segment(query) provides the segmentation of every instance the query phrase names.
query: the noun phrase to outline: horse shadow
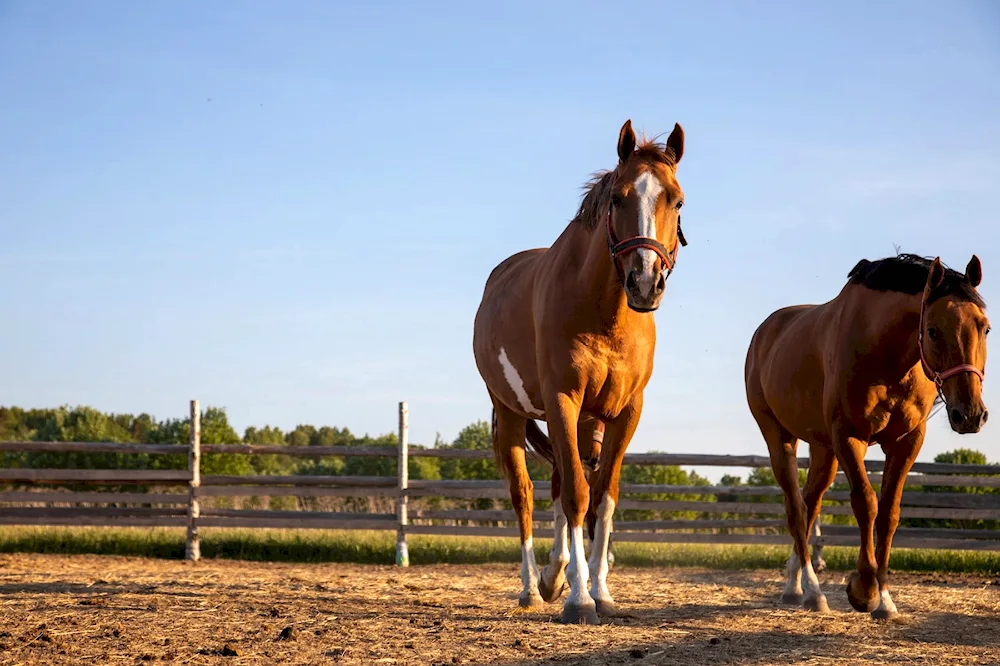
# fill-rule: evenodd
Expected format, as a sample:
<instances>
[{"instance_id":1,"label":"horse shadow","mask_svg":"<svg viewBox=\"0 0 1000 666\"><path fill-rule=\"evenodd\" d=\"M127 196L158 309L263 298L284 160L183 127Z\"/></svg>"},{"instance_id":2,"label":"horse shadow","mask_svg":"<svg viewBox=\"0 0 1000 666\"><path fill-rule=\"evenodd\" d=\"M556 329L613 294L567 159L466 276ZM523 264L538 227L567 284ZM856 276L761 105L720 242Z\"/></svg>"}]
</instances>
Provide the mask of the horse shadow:
<instances>
[{"instance_id":1,"label":"horse shadow","mask_svg":"<svg viewBox=\"0 0 1000 666\"><path fill-rule=\"evenodd\" d=\"M137 595L160 595L182 597L202 597L206 595L195 591L190 591L171 589L161 589L158 585L134 583L115 583L104 581L98 581L94 583L81 583L62 581L39 583L10 583L0 584L0 596L5 596L21 594L36 595L76 595L84 598L91 597L128 594ZM171 583L171 588L183 585L176 583Z\"/></svg>"}]
</instances>

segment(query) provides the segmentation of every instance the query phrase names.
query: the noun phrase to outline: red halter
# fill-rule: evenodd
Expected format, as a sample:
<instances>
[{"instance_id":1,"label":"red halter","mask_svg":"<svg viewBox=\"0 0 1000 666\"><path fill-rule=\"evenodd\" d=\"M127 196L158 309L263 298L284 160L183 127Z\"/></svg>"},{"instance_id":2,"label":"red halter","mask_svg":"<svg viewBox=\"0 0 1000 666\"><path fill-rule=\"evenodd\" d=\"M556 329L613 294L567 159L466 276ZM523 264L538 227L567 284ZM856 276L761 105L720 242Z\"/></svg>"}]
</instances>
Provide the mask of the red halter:
<instances>
[{"instance_id":1,"label":"red halter","mask_svg":"<svg viewBox=\"0 0 1000 666\"><path fill-rule=\"evenodd\" d=\"M667 270L667 278L672 273L676 264L679 247L688 245L680 227L680 219L678 215L677 229L678 241L671 252L664 245L654 238L642 236L635 236L619 242L612 228L612 207L610 203L606 220L607 241L612 261L615 266L621 285L625 286L625 277L621 266L618 260L619 256L641 248L649 249L655 252Z\"/></svg>"},{"instance_id":2,"label":"red halter","mask_svg":"<svg viewBox=\"0 0 1000 666\"><path fill-rule=\"evenodd\" d=\"M921 303L920 318L918 332L918 346L922 367L928 378L933 380L940 392L944 380L951 377L964 372L970 372L979 377L981 382L984 381L984 372L972 364L963 364L955 366L942 372L938 372L932 369L929 364L924 353L923 336L924 325L925 303L926 299L924 297Z\"/></svg>"}]
</instances>

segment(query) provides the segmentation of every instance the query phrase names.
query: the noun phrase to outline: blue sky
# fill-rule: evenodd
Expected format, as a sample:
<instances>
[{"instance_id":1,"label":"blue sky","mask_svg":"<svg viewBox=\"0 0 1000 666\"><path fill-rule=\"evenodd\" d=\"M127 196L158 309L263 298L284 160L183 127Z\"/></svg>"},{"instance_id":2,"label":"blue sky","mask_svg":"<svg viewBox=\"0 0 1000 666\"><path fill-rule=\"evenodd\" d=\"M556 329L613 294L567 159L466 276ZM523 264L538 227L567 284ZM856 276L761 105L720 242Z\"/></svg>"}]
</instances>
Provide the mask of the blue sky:
<instances>
[{"instance_id":1,"label":"blue sky","mask_svg":"<svg viewBox=\"0 0 1000 666\"><path fill-rule=\"evenodd\" d=\"M832 299L856 260L906 251L937 255L961 270L974 251L984 261L983 295L1000 301L1000 251L996 201L1000 167L1000 8L989 2L710 3L182 2L45 3L7 0L0 3L0 279L5 286L0 405L88 404L103 410L183 415L188 398L226 407L235 425L332 424L374 434L394 430L397 401L409 401L412 440L428 443L490 413L471 350L472 324L485 279L496 263L520 249L550 245L573 215L590 172L614 166L616 134L626 118L651 135L684 125L688 144L678 176L685 192L686 247L659 312L656 365L631 451L766 453L745 403L742 370L747 344L757 324L778 306ZM920 459L957 446L971 446L1000 461L1000 426L992 423L979 436L959 437L937 416ZM986 381L986 402L1000 400L994 381Z\"/></svg>"}]
</instances>

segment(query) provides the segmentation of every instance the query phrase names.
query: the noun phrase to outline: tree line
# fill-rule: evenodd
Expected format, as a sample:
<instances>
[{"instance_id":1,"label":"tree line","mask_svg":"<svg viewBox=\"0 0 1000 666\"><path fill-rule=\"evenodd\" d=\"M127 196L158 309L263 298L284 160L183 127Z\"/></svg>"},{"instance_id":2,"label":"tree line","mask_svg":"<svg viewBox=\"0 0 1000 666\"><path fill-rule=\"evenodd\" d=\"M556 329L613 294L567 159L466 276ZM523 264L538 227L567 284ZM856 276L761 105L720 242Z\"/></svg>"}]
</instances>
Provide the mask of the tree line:
<instances>
[{"instance_id":1,"label":"tree line","mask_svg":"<svg viewBox=\"0 0 1000 666\"><path fill-rule=\"evenodd\" d=\"M188 444L190 433L189 417L158 419L146 413L136 415L105 413L88 406L29 409L13 406L0 408L0 441L58 441L169 444ZM398 447L396 433L357 436L345 427L301 424L286 432L276 426L248 427L240 435L230 423L224 408L209 406L201 412L201 440L203 444L236 445L242 444L293 447ZM279 475L396 476L398 462L395 456L381 457L330 456L307 458L283 455L253 455L215 453L202 455L201 470L202 475ZM181 455L27 452L0 452L0 463L3 467L103 469L185 469L188 457ZM493 459L469 460L409 457L410 479L451 480L500 479ZM710 481L698 474L672 465L623 465L622 483L686 486L708 486ZM491 450L490 424L480 419L463 428L452 441L444 441L438 433L431 447L439 448ZM780 496L707 495L660 493L633 496L637 499L760 502L783 502ZM725 475L717 486L777 486L771 469L753 469L747 476ZM973 527L996 529L1000 521L904 519L900 525ZM972 449L958 449L937 455L934 462L987 464L986 455ZM624 520L697 517L701 512L664 512L648 510L624 510ZM923 487L922 491L996 494L1000 489L980 488ZM529 473L534 480L550 480L551 472L547 465L529 458ZM509 507L509 501L473 500L459 503L472 508ZM853 521L849 516L824 516L823 521L845 524ZM535 507L546 510L551 503L540 500ZM806 470L800 470L800 485L804 485ZM835 484L832 490L847 490L846 485ZM850 505L846 502L828 501L824 503ZM412 450L426 447L411 443ZM72 489L75 484L59 484Z\"/></svg>"}]
</instances>

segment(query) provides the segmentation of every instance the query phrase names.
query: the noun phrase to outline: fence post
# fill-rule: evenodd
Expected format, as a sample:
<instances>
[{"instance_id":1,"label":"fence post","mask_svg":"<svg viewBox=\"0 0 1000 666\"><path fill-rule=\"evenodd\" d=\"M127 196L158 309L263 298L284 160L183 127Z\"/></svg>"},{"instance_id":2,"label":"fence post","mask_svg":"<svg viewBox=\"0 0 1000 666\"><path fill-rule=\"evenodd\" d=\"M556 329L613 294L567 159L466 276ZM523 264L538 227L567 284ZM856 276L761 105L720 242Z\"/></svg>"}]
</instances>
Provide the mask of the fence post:
<instances>
[{"instance_id":1,"label":"fence post","mask_svg":"<svg viewBox=\"0 0 1000 666\"><path fill-rule=\"evenodd\" d=\"M408 549L406 539L406 528L408 521L408 414L407 403L404 401L399 403L399 441L398 464L398 486L397 509L398 523L396 553L396 565L402 567L409 567Z\"/></svg>"},{"instance_id":2,"label":"fence post","mask_svg":"<svg viewBox=\"0 0 1000 666\"><path fill-rule=\"evenodd\" d=\"M200 560L200 541L197 522L200 515L200 501L197 495L197 491L200 485L200 446L201 440L200 417L200 408L198 400L191 400L190 405L190 418L191 424L189 444L189 470L192 476L189 482L188 519L185 556L187 560L196 561Z\"/></svg>"}]
</instances>

